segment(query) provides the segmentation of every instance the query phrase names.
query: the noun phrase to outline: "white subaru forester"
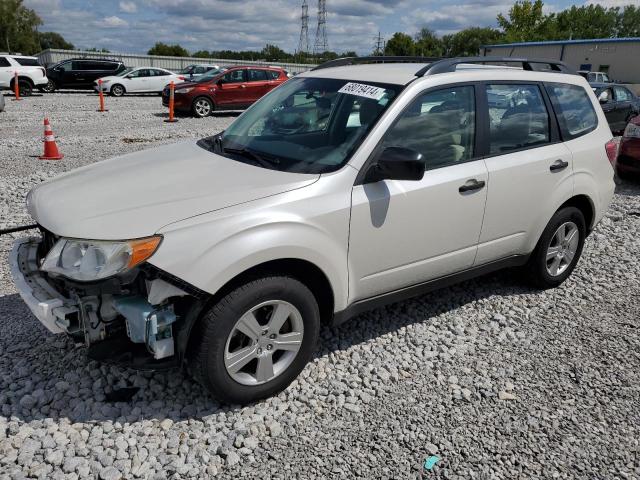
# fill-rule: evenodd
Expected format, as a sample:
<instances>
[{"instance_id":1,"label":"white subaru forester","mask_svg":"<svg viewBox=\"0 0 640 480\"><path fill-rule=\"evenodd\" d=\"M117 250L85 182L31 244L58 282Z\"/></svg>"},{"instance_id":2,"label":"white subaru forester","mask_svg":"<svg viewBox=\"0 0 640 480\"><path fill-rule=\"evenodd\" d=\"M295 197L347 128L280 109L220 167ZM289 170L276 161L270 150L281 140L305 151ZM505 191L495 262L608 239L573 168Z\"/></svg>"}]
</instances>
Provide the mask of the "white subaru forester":
<instances>
[{"instance_id":1,"label":"white subaru forester","mask_svg":"<svg viewBox=\"0 0 640 480\"><path fill-rule=\"evenodd\" d=\"M616 149L609 126L587 81L560 62L507 59L514 67L477 65L490 59L452 59L422 63L417 60L377 57L373 59L340 59L294 78L264 97L219 135L135 153L81 168L35 187L27 197L28 208L42 235L18 240L11 254L11 269L22 298L51 333L65 333L86 344L91 358L147 369L185 367L223 402L247 403L282 390L299 374L314 352L321 322L339 323L363 311L501 268L519 266L542 288L559 286L571 273L580 257L585 238L602 218L615 192L611 161Z\"/></svg>"}]
</instances>

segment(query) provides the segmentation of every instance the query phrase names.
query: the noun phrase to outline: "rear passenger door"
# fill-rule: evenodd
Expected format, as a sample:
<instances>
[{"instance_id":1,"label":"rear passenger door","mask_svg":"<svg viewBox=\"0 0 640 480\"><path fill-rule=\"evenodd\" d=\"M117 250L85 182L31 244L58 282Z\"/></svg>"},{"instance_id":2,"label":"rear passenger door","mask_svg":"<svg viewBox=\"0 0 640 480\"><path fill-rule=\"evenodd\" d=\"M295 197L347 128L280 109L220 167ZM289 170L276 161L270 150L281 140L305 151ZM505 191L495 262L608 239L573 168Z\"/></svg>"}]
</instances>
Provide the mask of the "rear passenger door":
<instances>
[{"instance_id":1,"label":"rear passenger door","mask_svg":"<svg viewBox=\"0 0 640 480\"><path fill-rule=\"evenodd\" d=\"M542 84L533 83L497 82L483 85L487 107L483 121L484 153L489 176L486 209L475 264L480 265L514 255L530 253L532 238L537 238L559 205L573 193L573 161L571 152L560 140L558 128L550 102Z\"/></svg>"},{"instance_id":2,"label":"rear passenger door","mask_svg":"<svg viewBox=\"0 0 640 480\"><path fill-rule=\"evenodd\" d=\"M632 101L633 97L630 91L624 87L620 86L615 86L613 87L616 103L615 108L617 113L620 120L620 131L627 127L626 126L632 114Z\"/></svg>"},{"instance_id":3,"label":"rear passenger door","mask_svg":"<svg viewBox=\"0 0 640 480\"><path fill-rule=\"evenodd\" d=\"M262 69L252 68L248 70L248 74L247 95L248 101L252 103L256 101L268 92L268 79L267 72Z\"/></svg>"},{"instance_id":4,"label":"rear passenger door","mask_svg":"<svg viewBox=\"0 0 640 480\"><path fill-rule=\"evenodd\" d=\"M349 251L349 263L352 269L354 289L350 293L350 302L420 283L470 268L474 262L485 207L487 172L484 161L476 154L476 91L473 85L462 85L454 87L432 90L419 95L399 117L396 122L386 133L376 151L389 147L406 147L422 153L428 168L421 181L387 180L353 187ZM377 115L370 99L358 103L358 113L349 118L349 124L355 128L368 122Z\"/></svg>"}]
</instances>

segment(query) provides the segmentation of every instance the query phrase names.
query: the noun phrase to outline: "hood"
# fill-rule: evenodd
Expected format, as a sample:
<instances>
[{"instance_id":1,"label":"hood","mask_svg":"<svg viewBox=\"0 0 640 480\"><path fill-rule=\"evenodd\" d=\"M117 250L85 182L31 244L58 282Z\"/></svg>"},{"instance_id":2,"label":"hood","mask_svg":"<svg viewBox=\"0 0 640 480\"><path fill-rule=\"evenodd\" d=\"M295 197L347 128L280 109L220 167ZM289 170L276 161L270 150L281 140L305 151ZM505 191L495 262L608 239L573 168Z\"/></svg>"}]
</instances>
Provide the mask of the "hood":
<instances>
[{"instance_id":1,"label":"hood","mask_svg":"<svg viewBox=\"0 0 640 480\"><path fill-rule=\"evenodd\" d=\"M192 140L122 156L100 162L69 172L35 187L27 197L29 213L42 226L56 235L79 238L110 240L139 238L152 235L165 225L194 216L307 186L317 181L320 175L282 172L262 168L226 158L203 149Z\"/></svg>"}]
</instances>

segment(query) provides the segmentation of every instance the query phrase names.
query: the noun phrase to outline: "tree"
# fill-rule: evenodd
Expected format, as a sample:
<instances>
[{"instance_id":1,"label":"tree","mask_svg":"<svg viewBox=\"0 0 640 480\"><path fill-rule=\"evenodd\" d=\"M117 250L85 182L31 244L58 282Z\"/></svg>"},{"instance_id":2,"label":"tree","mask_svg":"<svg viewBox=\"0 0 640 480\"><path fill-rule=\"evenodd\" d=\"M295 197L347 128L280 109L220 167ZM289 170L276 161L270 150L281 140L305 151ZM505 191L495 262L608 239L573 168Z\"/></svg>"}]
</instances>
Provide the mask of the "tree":
<instances>
[{"instance_id":1,"label":"tree","mask_svg":"<svg viewBox=\"0 0 640 480\"><path fill-rule=\"evenodd\" d=\"M497 17L498 24L504 31L506 42L517 42L546 40L553 35L552 30L552 24L553 16L548 16L543 13L543 8L544 4L542 0L517 0L509 11L507 19L501 12Z\"/></svg>"},{"instance_id":2,"label":"tree","mask_svg":"<svg viewBox=\"0 0 640 480\"><path fill-rule=\"evenodd\" d=\"M627 5L617 17L615 30L618 37L640 37L640 6Z\"/></svg>"},{"instance_id":3,"label":"tree","mask_svg":"<svg viewBox=\"0 0 640 480\"><path fill-rule=\"evenodd\" d=\"M24 54L33 54L40 50L36 28L43 23L34 10L27 8L23 6L23 0L0 0L0 42L1 48L5 49L9 52L14 51L19 51Z\"/></svg>"},{"instance_id":4,"label":"tree","mask_svg":"<svg viewBox=\"0 0 640 480\"><path fill-rule=\"evenodd\" d=\"M451 35L445 35L442 39L445 55L450 57L471 56L478 55L481 46L486 45L500 43L503 41L504 35L496 29L488 27L481 28L479 27L471 27Z\"/></svg>"},{"instance_id":5,"label":"tree","mask_svg":"<svg viewBox=\"0 0 640 480\"><path fill-rule=\"evenodd\" d=\"M212 52L206 51L208 50L200 50L195 52L190 56L194 57L201 58L212 58Z\"/></svg>"},{"instance_id":6,"label":"tree","mask_svg":"<svg viewBox=\"0 0 640 480\"><path fill-rule=\"evenodd\" d=\"M396 32L387 43L385 49L385 55L398 56L410 56L415 55L416 46L411 36L401 32Z\"/></svg>"},{"instance_id":7,"label":"tree","mask_svg":"<svg viewBox=\"0 0 640 480\"><path fill-rule=\"evenodd\" d=\"M166 44L162 42L158 42L148 51L148 55L166 56L187 57L189 56L189 52L184 48L178 44L170 45Z\"/></svg>"},{"instance_id":8,"label":"tree","mask_svg":"<svg viewBox=\"0 0 640 480\"><path fill-rule=\"evenodd\" d=\"M289 60L291 56L288 54L278 46L271 44L267 44L260 53L260 56L267 61L274 61Z\"/></svg>"},{"instance_id":9,"label":"tree","mask_svg":"<svg viewBox=\"0 0 640 480\"><path fill-rule=\"evenodd\" d=\"M42 49L54 49L73 50L75 49L74 45L66 41L60 34L53 32L43 32L38 34L39 43Z\"/></svg>"},{"instance_id":10,"label":"tree","mask_svg":"<svg viewBox=\"0 0 640 480\"><path fill-rule=\"evenodd\" d=\"M419 56L436 57L441 57L444 53L444 46L442 41L434 32L427 28L422 28L415 38L415 51Z\"/></svg>"},{"instance_id":11,"label":"tree","mask_svg":"<svg viewBox=\"0 0 640 480\"><path fill-rule=\"evenodd\" d=\"M569 38L576 39L603 38L614 36L618 17L618 10L612 8L606 9L599 5L588 5L579 7L573 6L552 16L552 21L554 24L554 39L565 39Z\"/></svg>"}]
</instances>

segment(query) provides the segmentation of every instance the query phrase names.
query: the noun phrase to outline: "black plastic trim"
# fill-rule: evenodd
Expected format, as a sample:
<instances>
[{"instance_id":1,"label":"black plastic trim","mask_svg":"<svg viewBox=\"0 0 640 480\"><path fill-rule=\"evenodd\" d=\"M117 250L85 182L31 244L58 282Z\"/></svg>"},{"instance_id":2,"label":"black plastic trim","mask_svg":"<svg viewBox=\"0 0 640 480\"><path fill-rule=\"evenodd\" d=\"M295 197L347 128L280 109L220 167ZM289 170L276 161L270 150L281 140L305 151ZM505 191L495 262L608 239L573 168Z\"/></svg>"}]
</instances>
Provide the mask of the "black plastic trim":
<instances>
[{"instance_id":1,"label":"black plastic trim","mask_svg":"<svg viewBox=\"0 0 640 480\"><path fill-rule=\"evenodd\" d=\"M537 70L533 68L532 64L537 64L548 65L553 72L560 73L576 74L575 70L562 61L547 59L531 59L520 57L493 57L489 56L485 57L464 57L445 59L433 62L423 68L416 73L417 78L427 75L455 72L457 66L461 64L478 63L480 64L489 62L496 63L516 63L521 65L524 70L529 71L538 71L545 72L545 70Z\"/></svg>"},{"instance_id":2,"label":"black plastic trim","mask_svg":"<svg viewBox=\"0 0 640 480\"><path fill-rule=\"evenodd\" d=\"M324 62L311 70L314 71L329 68L354 65L384 63L428 63L441 60L441 57L404 56L369 56L365 57L346 57Z\"/></svg>"},{"instance_id":3,"label":"black plastic trim","mask_svg":"<svg viewBox=\"0 0 640 480\"><path fill-rule=\"evenodd\" d=\"M337 326L362 313L371 310L393 303L400 302L416 296L422 295L427 293L505 268L516 267L525 265L529 259L529 255L516 255L504 259L492 262L449 275L415 285L407 287L390 292L354 302L345 309L335 313L332 321L332 325Z\"/></svg>"}]
</instances>

